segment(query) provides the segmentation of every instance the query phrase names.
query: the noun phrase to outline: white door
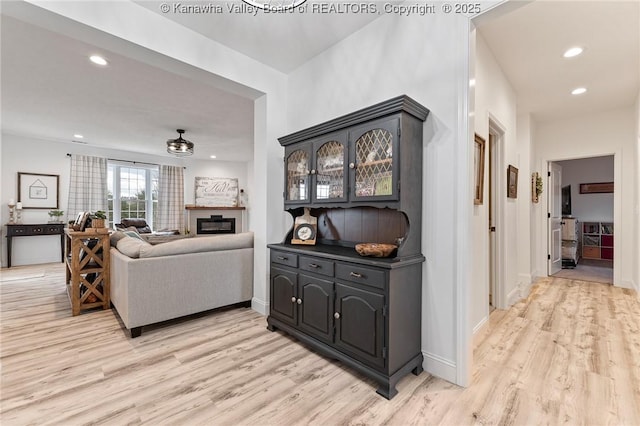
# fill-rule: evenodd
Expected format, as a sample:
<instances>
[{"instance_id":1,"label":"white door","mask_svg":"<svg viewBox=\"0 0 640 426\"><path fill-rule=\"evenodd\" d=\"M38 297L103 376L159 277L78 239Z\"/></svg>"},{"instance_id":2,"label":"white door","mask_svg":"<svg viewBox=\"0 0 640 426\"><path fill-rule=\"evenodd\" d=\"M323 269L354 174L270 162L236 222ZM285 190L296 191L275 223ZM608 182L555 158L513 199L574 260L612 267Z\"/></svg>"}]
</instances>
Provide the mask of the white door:
<instances>
[{"instance_id":1,"label":"white door","mask_svg":"<svg viewBox=\"0 0 640 426\"><path fill-rule=\"evenodd\" d=\"M548 186L549 190L548 209L549 244L548 251L548 275L552 275L560 271L562 267L562 255L561 253L562 234L561 196L562 172L562 167L556 163L549 163Z\"/></svg>"}]
</instances>

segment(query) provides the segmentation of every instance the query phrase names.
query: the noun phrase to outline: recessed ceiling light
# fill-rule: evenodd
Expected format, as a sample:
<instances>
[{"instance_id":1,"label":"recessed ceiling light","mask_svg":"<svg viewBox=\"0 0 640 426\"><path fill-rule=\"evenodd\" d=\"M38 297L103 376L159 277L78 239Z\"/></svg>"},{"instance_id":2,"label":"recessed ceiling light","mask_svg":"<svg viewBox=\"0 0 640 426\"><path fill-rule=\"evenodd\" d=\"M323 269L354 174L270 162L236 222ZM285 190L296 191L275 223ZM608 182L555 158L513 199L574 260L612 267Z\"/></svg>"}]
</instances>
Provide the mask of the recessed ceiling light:
<instances>
[{"instance_id":1,"label":"recessed ceiling light","mask_svg":"<svg viewBox=\"0 0 640 426\"><path fill-rule=\"evenodd\" d=\"M579 55L583 52L583 48L579 47L573 47L565 51L564 55L562 55L566 58L569 58L574 57Z\"/></svg>"},{"instance_id":2,"label":"recessed ceiling light","mask_svg":"<svg viewBox=\"0 0 640 426\"><path fill-rule=\"evenodd\" d=\"M211 155L210 158L215 159L217 158L216 155Z\"/></svg>"},{"instance_id":3,"label":"recessed ceiling light","mask_svg":"<svg viewBox=\"0 0 640 426\"><path fill-rule=\"evenodd\" d=\"M104 57L97 55L91 55L89 59L94 63L98 65L105 66L108 64L108 63Z\"/></svg>"},{"instance_id":4,"label":"recessed ceiling light","mask_svg":"<svg viewBox=\"0 0 640 426\"><path fill-rule=\"evenodd\" d=\"M84 136L80 134L75 134L73 135L75 138L82 139Z\"/></svg>"},{"instance_id":5,"label":"recessed ceiling light","mask_svg":"<svg viewBox=\"0 0 640 426\"><path fill-rule=\"evenodd\" d=\"M575 89L570 93L573 95L578 95L583 94L588 91L587 90L587 89L583 87L580 87Z\"/></svg>"}]
</instances>

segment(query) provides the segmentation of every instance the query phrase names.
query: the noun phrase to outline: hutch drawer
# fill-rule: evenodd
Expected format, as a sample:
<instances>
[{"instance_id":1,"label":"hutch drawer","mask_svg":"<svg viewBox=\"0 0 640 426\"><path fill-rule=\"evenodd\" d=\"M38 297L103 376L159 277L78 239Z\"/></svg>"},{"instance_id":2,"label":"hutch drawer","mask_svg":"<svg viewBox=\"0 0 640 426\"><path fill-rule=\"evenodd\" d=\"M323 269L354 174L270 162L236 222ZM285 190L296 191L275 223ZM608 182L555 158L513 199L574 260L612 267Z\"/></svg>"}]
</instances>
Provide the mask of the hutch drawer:
<instances>
[{"instance_id":1,"label":"hutch drawer","mask_svg":"<svg viewBox=\"0 0 640 426\"><path fill-rule=\"evenodd\" d=\"M276 251L272 250L270 258L272 263L284 265L296 268L298 267L298 257L296 254L284 252Z\"/></svg>"},{"instance_id":2,"label":"hutch drawer","mask_svg":"<svg viewBox=\"0 0 640 426\"><path fill-rule=\"evenodd\" d=\"M336 266L336 277L343 280L375 287L383 289L386 281L385 276L385 272L382 270L359 266L347 263L338 263Z\"/></svg>"},{"instance_id":3,"label":"hutch drawer","mask_svg":"<svg viewBox=\"0 0 640 426\"><path fill-rule=\"evenodd\" d=\"M299 269L327 276L334 277L334 262L314 257L299 256Z\"/></svg>"}]
</instances>

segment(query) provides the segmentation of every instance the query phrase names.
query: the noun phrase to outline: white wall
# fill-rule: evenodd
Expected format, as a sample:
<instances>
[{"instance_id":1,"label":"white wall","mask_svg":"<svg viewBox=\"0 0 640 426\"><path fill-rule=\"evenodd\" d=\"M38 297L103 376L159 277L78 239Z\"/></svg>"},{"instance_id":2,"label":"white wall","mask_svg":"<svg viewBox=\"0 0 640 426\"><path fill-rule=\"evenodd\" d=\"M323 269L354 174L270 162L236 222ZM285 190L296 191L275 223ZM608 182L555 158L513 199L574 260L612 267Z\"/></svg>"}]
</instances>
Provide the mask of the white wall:
<instances>
[{"instance_id":1,"label":"white wall","mask_svg":"<svg viewBox=\"0 0 640 426\"><path fill-rule=\"evenodd\" d=\"M8 210L5 206L9 198L17 199L17 172L56 174L60 176L59 206L61 210L67 211L70 168L70 158L65 154L86 154L115 159L185 166L185 203L190 204L194 203L194 182L196 176L219 177L229 177L238 178L240 188L246 187L248 182L246 163L195 160L151 155L95 147L71 143L66 143L36 139L3 133L1 154L2 172L2 183L0 187L0 203L4 208L0 209L0 221L5 224L8 220ZM55 262L60 260L59 244L55 237L41 236L42 237L14 238L12 246L12 266L22 265ZM23 209L23 223L45 223L50 219L47 214L49 210ZM2 237L2 265L6 267L6 240ZM7 234L3 229L3 237Z\"/></svg>"},{"instance_id":2,"label":"white wall","mask_svg":"<svg viewBox=\"0 0 640 426\"><path fill-rule=\"evenodd\" d=\"M519 297L519 275L529 276L529 230L522 231L519 227L528 226L528 211L522 211L519 206L529 207L528 183L529 167L529 152L530 142L519 135L515 93L480 33L476 31L474 128L476 133L486 140L484 188L483 204L473 206L473 252L476 254L473 259L474 278L471 284L471 318L474 332L478 332L489 319L489 217L489 120L493 121L503 129L504 133L499 149L503 152L498 160L497 169L499 176L495 201L504 214L498 216L496 236L503 248L498 255L502 260L503 270L497 272L502 276L503 288L494 293L494 303L503 309L513 302L510 298ZM506 199L505 178L507 167L510 163L519 169L518 192L518 199Z\"/></svg>"},{"instance_id":3,"label":"white wall","mask_svg":"<svg viewBox=\"0 0 640 426\"><path fill-rule=\"evenodd\" d=\"M632 233L635 237L636 244L634 244L634 249L632 253L632 259L636 259L636 267L635 273L633 281L633 286L637 292L638 299L640 299L640 261L637 261L640 257L640 90L636 99L635 107L636 137L635 143L636 159L635 163L636 177L636 185L635 210L634 208L635 217L633 221L635 225L635 232Z\"/></svg>"},{"instance_id":4,"label":"white wall","mask_svg":"<svg viewBox=\"0 0 640 426\"><path fill-rule=\"evenodd\" d=\"M298 130L405 93L431 110L424 127L423 232L422 249L427 259L423 271L422 345L426 371L459 383L467 380L456 376L462 369L457 363L459 329L465 326L467 312L460 312L456 305L457 280L465 280L471 259L458 253L460 238L468 239L468 212L471 208L472 198L467 178L469 165L467 161L470 145L466 144L468 134L460 132L461 93L466 91L467 67L465 53L468 43L468 25L465 18L441 14L427 17L404 17L386 16L381 18L309 61L290 75L288 93L288 129ZM463 183L458 176L460 170L465 177ZM464 217L458 216L461 211L465 212Z\"/></svg>"},{"instance_id":5,"label":"white wall","mask_svg":"<svg viewBox=\"0 0 640 426\"><path fill-rule=\"evenodd\" d=\"M614 193L580 194L579 187L580 183L614 182L614 160L613 156L607 156L563 161L556 162L562 166L562 186L571 185L572 216L578 218L581 222L592 221L613 221L614 216L613 207Z\"/></svg>"},{"instance_id":6,"label":"white wall","mask_svg":"<svg viewBox=\"0 0 640 426\"><path fill-rule=\"evenodd\" d=\"M548 161L557 161L588 157L614 155L614 180L615 184L613 217L616 237L614 241L614 285L630 288L635 288L634 269L638 261L634 254L638 253L638 239L634 237L633 231L637 225L637 212L634 217L635 199L638 189L636 157L637 143L637 119L634 105L629 107L557 121L538 123L535 139L535 165L540 170L547 170ZM546 248L547 234L546 214L547 210L547 199L543 196L541 201L542 209L537 219L540 231L535 237L537 246ZM546 275L546 252L539 251L536 255L537 270ZM545 179L545 188L549 184Z\"/></svg>"}]
</instances>

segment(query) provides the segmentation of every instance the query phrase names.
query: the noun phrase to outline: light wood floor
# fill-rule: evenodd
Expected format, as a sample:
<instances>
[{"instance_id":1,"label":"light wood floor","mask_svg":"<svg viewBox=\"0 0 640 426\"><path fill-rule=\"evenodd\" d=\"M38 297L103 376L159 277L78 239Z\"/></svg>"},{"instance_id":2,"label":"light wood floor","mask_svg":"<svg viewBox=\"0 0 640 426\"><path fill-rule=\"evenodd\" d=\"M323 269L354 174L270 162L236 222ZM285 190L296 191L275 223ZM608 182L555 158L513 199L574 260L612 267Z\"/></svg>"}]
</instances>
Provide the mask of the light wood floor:
<instances>
[{"instance_id":1,"label":"light wood floor","mask_svg":"<svg viewBox=\"0 0 640 426\"><path fill-rule=\"evenodd\" d=\"M230 425L365 424L369 425L562 424L640 424L640 306L633 292L601 284L561 279L543 279L534 286L531 296L507 311L495 311L491 317L490 332L475 349L473 382L466 390L424 373L418 377L409 375L398 384L399 394L390 402L375 394L375 384L336 362L323 358L282 334L267 332L265 318L246 308L216 313L145 330L140 338L128 339L112 311L95 311L72 318L63 282L65 274L61 264L11 269L11 273L26 272L27 280L7 280L1 283L1 392L0 421L3 426L34 424L125 424Z\"/></svg>"}]
</instances>

